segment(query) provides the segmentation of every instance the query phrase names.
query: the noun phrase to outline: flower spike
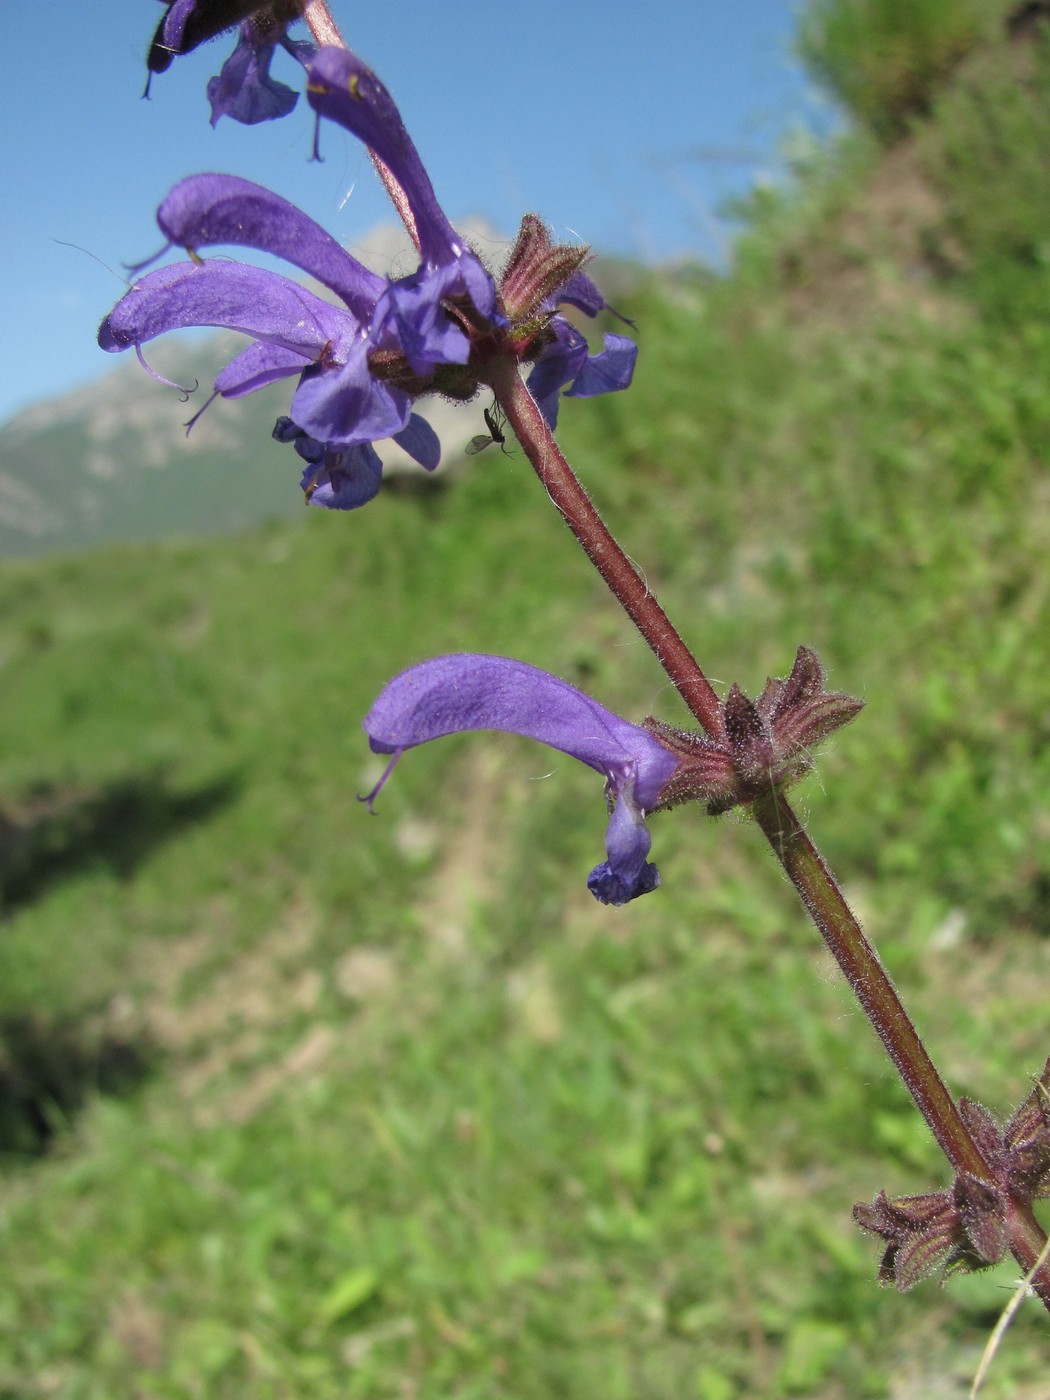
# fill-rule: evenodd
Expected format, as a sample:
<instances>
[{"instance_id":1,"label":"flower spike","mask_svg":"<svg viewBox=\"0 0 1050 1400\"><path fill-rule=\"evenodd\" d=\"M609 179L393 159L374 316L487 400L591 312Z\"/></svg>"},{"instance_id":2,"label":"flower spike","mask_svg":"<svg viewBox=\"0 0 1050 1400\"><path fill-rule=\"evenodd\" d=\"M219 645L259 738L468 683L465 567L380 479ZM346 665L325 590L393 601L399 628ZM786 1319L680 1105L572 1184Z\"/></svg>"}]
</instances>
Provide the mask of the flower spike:
<instances>
[{"instance_id":1,"label":"flower spike","mask_svg":"<svg viewBox=\"0 0 1050 1400\"><path fill-rule=\"evenodd\" d=\"M585 339L556 309L565 303L594 316L606 303L583 270L587 249L554 244L538 219L527 215L504 277L507 305L490 272L448 221L390 94L373 72L348 50L322 46L310 63L309 98L318 115L339 123L380 154L402 187L419 237L420 266L407 276L391 281L368 271L307 215L269 190L237 177L209 172L176 184L160 205L157 218L168 245L185 249L191 260L147 272L134 284L99 326L98 344L109 353L134 348L143 364L142 346L163 333L182 327L209 326L240 331L250 342L216 377L213 397L239 398L287 376L299 378L288 412L274 432L307 462L302 482L308 503L336 509L354 509L377 494L381 466L372 444L391 437L428 470L437 465L438 440L411 409L424 393L467 402L491 381L493 363L508 358L535 366L531 383L551 424L562 392L584 397L628 385L636 348L622 337L607 336L604 351L591 356ZM243 45L284 41L282 28L298 10L289 0L244 7L198 0L173 0L149 56L154 71L163 71L172 54L184 52L240 19ZM340 300L334 306L276 271L202 256L202 251L225 244L250 248L281 258L320 282ZM239 106L244 93L233 84L221 100ZM266 65L257 52L247 66L261 78Z\"/></svg>"},{"instance_id":2,"label":"flower spike","mask_svg":"<svg viewBox=\"0 0 1050 1400\"><path fill-rule=\"evenodd\" d=\"M610 816L606 840L607 858L589 875L588 886L599 902L619 906L658 887L657 868L646 860L652 842L644 817L662 805L662 792L679 765L679 759L644 729L613 714L579 690L552 675L513 659L480 654L453 654L429 660L402 672L383 689L363 723L373 752L398 756L406 749L457 732L489 728L536 739L590 766L605 777ZM390 772L390 768L365 800L371 805Z\"/></svg>"}]
</instances>

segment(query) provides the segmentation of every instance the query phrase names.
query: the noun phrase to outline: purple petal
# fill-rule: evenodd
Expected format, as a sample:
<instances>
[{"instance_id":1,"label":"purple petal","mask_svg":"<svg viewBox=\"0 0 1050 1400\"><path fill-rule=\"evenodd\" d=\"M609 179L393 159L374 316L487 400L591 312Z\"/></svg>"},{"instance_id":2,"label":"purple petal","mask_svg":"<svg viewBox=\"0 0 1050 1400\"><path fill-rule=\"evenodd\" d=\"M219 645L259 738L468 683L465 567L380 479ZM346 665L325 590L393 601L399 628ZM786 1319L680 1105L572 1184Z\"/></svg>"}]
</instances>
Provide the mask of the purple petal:
<instances>
[{"instance_id":1,"label":"purple petal","mask_svg":"<svg viewBox=\"0 0 1050 1400\"><path fill-rule=\"evenodd\" d=\"M367 324L386 280L368 271L341 247L336 240L308 216L280 196L248 180L224 174L201 174L184 179L171 190L158 209L157 220L162 231L172 244L194 250L209 246L232 244L269 252L299 267L341 297L359 320Z\"/></svg>"},{"instance_id":2,"label":"purple petal","mask_svg":"<svg viewBox=\"0 0 1050 1400\"><path fill-rule=\"evenodd\" d=\"M150 72L164 72L170 65L174 56L190 50L211 34L195 37L194 28L200 28L199 15L195 17L194 12L198 5L198 0L174 0L159 23L153 38L147 61Z\"/></svg>"},{"instance_id":3,"label":"purple petal","mask_svg":"<svg viewBox=\"0 0 1050 1400\"><path fill-rule=\"evenodd\" d=\"M317 50L317 45L308 40L291 40L286 35L277 41L287 53L307 70L315 57Z\"/></svg>"},{"instance_id":4,"label":"purple petal","mask_svg":"<svg viewBox=\"0 0 1050 1400\"><path fill-rule=\"evenodd\" d=\"M239 331L256 339L266 341L313 360L345 335L350 318L347 312L328 304L288 279L265 269L212 259L204 264L181 263L159 269L139 280L104 319L97 334L100 347L112 353L143 344L170 330L194 326L214 326Z\"/></svg>"},{"instance_id":5,"label":"purple petal","mask_svg":"<svg viewBox=\"0 0 1050 1400\"><path fill-rule=\"evenodd\" d=\"M592 319L608 306L594 281L582 271L577 271L558 289L555 300L559 304L568 304L574 306Z\"/></svg>"},{"instance_id":6,"label":"purple petal","mask_svg":"<svg viewBox=\"0 0 1050 1400\"><path fill-rule=\"evenodd\" d=\"M527 386L551 429L556 426L560 396L563 386L572 381L582 369L587 360L588 348L585 336L561 316L553 318L551 325L556 339L542 351L527 379Z\"/></svg>"},{"instance_id":7,"label":"purple petal","mask_svg":"<svg viewBox=\"0 0 1050 1400\"><path fill-rule=\"evenodd\" d=\"M383 464L371 444L362 444L347 448L334 448L313 438L289 417L281 416L276 422L272 435L276 441L293 445L295 451L308 465L303 471L300 482L308 504L329 509L345 510L356 509L374 498L380 490Z\"/></svg>"},{"instance_id":8,"label":"purple petal","mask_svg":"<svg viewBox=\"0 0 1050 1400\"><path fill-rule=\"evenodd\" d=\"M315 112L340 124L373 150L389 167L403 189L415 219L424 263L442 263L460 256L465 247L439 206L430 180L391 96L375 74L350 51L336 47L320 46L309 71L307 95Z\"/></svg>"},{"instance_id":9,"label":"purple petal","mask_svg":"<svg viewBox=\"0 0 1050 1400\"><path fill-rule=\"evenodd\" d=\"M292 415L297 423L312 436L323 442L347 447L394 436L408 426L411 410L411 399L407 393L372 378L368 363L368 341L359 336L351 346L343 364L312 365L304 374L293 400Z\"/></svg>"},{"instance_id":10,"label":"purple petal","mask_svg":"<svg viewBox=\"0 0 1050 1400\"><path fill-rule=\"evenodd\" d=\"M644 820L644 815L634 802L634 782L629 782L620 789L606 834L607 860L592 870L587 883L593 895L603 904L620 906L659 887L660 879L657 867L646 860L651 846L651 836Z\"/></svg>"},{"instance_id":11,"label":"purple petal","mask_svg":"<svg viewBox=\"0 0 1050 1400\"><path fill-rule=\"evenodd\" d=\"M280 379L301 372L311 361L302 355L279 346L256 341L238 354L217 376L214 386L216 391L225 398L236 399L262 388Z\"/></svg>"},{"instance_id":12,"label":"purple petal","mask_svg":"<svg viewBox=\"0 0 1050 1400\"><path fill-rule=\"evenodd\" d=\"M177 53L182 51L184 40L190 45L201 42L193 33L186 35L187 26L200 25L202 13L207 7L199 0L174 0L161 22L158 36L168 48Z\"/></svg>"},{"instance_id":13,"label":"purple petal","mask_svg":"<svg viewBox=\"0 0 1050 1400\"><path fill-rule=\"evenodd\" d=\"M335 454L326 454L323 468L307 467L303 474L301 483L310 505L335 510L350 510L359 508L375 497L380 490L382 475L382 462L371 444L361 444Z\"/></svg>"},{"instance_id":14,"label":"purple petal","mask_svg":"<svg viewBox=\"0 0 1050 1400\"><path fill-rule=\"evenodd\" d=\"M385 687L363 723L375 753L393 753L447 735L468 730L495 729L539 740L594 768L618 787L633 777L636 800L645 811L658 805L660 792L680 762L645 730L613 714L579 690L550 674L513 659L480 654L457 654L431 659L403 672Z\"/></svg>"},{"instance_id":15,"label":"purple petal","mask_svg":"<svg viewBox=\"0 0 1050 1400\"><path fill-rule=\"evenodd\" d=\"M441 304L448 282L455 279L446 274L454 271L455 265L449 263L444 269L425 269L391 284L378 303L372 327L372 335L380 343L391 337L404 353L415 373L424 378L440 364L463 364L468 360L470 347L466 333L450 317Z\"/></svg>"},{"instance_id":16,"label":"purple petal","mask_svg":"<svg viewBox=\"0 0 1050 1400\"><path fill-rule=\"evenodd\" d=\"M275 43L257 43L248 25L242 25L240 40L218 75L207 82L207 94L211 107L211 123L213 128L224 115L242 124L252 125L284 116L292 111L298 101L298 92L270 77L269 69L275 49Z\"/></svg>"},{"instance_id":17,"label":"purple petal","mask_svg":"<svg viewBox=\"0 0 1050 1400\"><path fill-rule=\"evenodd\" d=\"M633 327L635 323L607 303L594 281L585 272L577 271L558 291L553 301L557 304L562 305L566 304L574 306L592 318L605 310L622 322Z\"/></svg>"},{"instance_id":18,"label":"purple petal","mask_svg":"<svg viewBox=\"0 0 1050 1400\"><path fill-rule=\"evenodd\" d=\"M392 435L395 442L411 457L428 471L434 471L440 462L440 441L430 424L420 416L414 413L410 417L407 427Z\"/></svg>"},{"instance_id":19,"label":"purple petal","mask_svg":"<svg viewBox=\"0 0 1050 1400\"><path fill-rule=\"evenodd\" d=\"M604 350L596 355L589 356L580 372L566 393L573 397L588 397L627 388L631 382L637 357L637 345L628 338L607 332L604 336Z\"/></svg>"},{"instance_id":20,"label":"purple petal","mask_svg":"<svg viewBox=\"0 0 1050 1400\"><path fill-rule=\"evenodd\" d=\"M555 316L550 324L556 338L541 353L526 383L549 425L556 426L561 391L572 397L587 397L625 388L630 384L637 356L637 346L628 338L608 333L604 337L604 350L595 356L589 354L586 340L579 331L561 316Z\"/></svg>"}]
</instances>

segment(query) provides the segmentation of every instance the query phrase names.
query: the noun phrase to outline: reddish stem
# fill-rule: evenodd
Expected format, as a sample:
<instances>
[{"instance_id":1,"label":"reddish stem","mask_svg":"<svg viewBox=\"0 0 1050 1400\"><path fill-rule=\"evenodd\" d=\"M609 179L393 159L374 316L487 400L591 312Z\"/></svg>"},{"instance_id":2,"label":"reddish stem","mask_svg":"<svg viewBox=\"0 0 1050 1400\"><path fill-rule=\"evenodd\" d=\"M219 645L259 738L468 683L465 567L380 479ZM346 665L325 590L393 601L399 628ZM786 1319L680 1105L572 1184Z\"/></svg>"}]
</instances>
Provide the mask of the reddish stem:
<instances>
[{"instance_id":1,"label":"reddish stem","mask_svg":"<svg viewBox=\"0 0 1050 1400\"><path fill-rule=\"evenodd\" d=\"M783 794L775 792L753 804L754 816L891 1057L905 1085L953 1167L991 1182L993 1173L976 1146L877 955L845 901L828 867L806 834Z\"/></svg>"},{"instance_id":2,"label":"reddish stem","mask_svg":"<svg viewBox=\"0 0 1050 1400\"><path fill-rule=\"evenodd\" d=\"M1026 1274L1032 1270L1046 1244L1046 1235L1033 1213L1030 1205L1011 1202L1008 1217L1008 1230L1011 1252ZM1032 1274L1031 1287L1050 1312L1050 1261L1046 1261Z\"/></svg>"}]
</instances>

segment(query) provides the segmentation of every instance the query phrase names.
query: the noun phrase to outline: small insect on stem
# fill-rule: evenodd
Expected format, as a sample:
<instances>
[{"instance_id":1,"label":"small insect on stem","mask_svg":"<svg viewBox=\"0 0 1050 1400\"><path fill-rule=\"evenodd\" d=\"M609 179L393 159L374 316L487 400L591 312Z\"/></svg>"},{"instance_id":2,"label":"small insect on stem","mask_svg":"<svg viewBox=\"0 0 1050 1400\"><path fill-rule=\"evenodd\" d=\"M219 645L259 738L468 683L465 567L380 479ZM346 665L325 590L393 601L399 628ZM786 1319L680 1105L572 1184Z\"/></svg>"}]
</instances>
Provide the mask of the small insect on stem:
<instances>
[{"instance_id":1,"label":"small insect on stem","mask_svg":"<svg viewBox=\"0 0 1050 1400\"><path fill-rule=\"evenodd\" d=\"M494 443L499 445L505 451L506 438L503 430L505 422L505 418L498 406L494 405L484 410L484 418L489 434L480 434L473 437L468 444L465 450L466 455L476 455Z\"/></svg>"}]
</instances>

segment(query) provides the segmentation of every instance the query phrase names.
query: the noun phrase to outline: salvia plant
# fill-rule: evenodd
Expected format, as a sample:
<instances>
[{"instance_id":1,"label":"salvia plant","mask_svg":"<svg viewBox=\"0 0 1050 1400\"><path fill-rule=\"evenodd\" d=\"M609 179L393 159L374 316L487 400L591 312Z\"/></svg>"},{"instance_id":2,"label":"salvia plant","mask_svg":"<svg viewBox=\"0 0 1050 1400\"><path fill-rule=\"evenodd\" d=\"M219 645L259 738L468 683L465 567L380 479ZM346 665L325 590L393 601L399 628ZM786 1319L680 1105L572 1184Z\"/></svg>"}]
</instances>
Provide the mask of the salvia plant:
<instances>
[{"instance_id":1,"label":"salvia plant","mask_svg":"<svg viewBox=\"0 0 1050 1400\"><path fill-rule=\"evenodd\" d=\"M608 815L605 855L586 879L601 904L620 905L657 890L661 880L651 855L650 814L695 802L713 815L743 809L764 836L843 973L950 1166L950 1185L891 1198L881 1191L853 1210L857 1225L882 1243L878 1281L906 1291L925 1277L984 1269L1013 1254L1033 1295L1050 1311L1050 1261L1032 1202L1050 1194L1050 1064L1005 1122L974 1101L953 1098L832 873L790 805L787 790L812 767L819 742L859 715L862 701L829 688L817 654L800 645L788 674L752 697L734 683L720 697L636 567L611 535L560 449L555 434L561 395L588 397L629 388L637 350L627 335L608 333L595 352L575 322L611 309L587 273L588 248L554 242L538 216L526 214L501 272L491 268L449 222L389 90L343 40L323 0L173 0L147 50L150 80L164 73L176 57L235 27L235 50L207 86L212 116L252 124L281 117L294 108L299 94L270 76L271 59L279 46L301 63L320 142L326 122L340 125L365 144L419 257L408 275L389 279L369 271L311 219L276 194L234 175L202 174L176 184L156 212L167 245L186 257L141 274L100 325L99 343L106 352L133 348L148 370L143 347L165 332L188 326L224 327L249 339L215 380L213 397L235 398L288 379L288 409L273 431L301 460L301 487L311 507L356 510L379 493L383 467L377 444L391 438L428 471L439 465L440 443L416 403L435 393L458 402L491 395L486 417L492 441L512 432L548 496L676 689L688 716L681 725L624 719L561 679L520 660L485 654L446 655L414 663L385 686L363 722L372 752L390 757L384 777L364 800L370 808L405 750L455 732L490 728L523 735L570 755L602 775ZM332 295L324 300L287 275L206 253L230 245L266 251L311 277ZM304 20L312 39L289 39L288 27Z\"/></svg>"}]
</instances>

